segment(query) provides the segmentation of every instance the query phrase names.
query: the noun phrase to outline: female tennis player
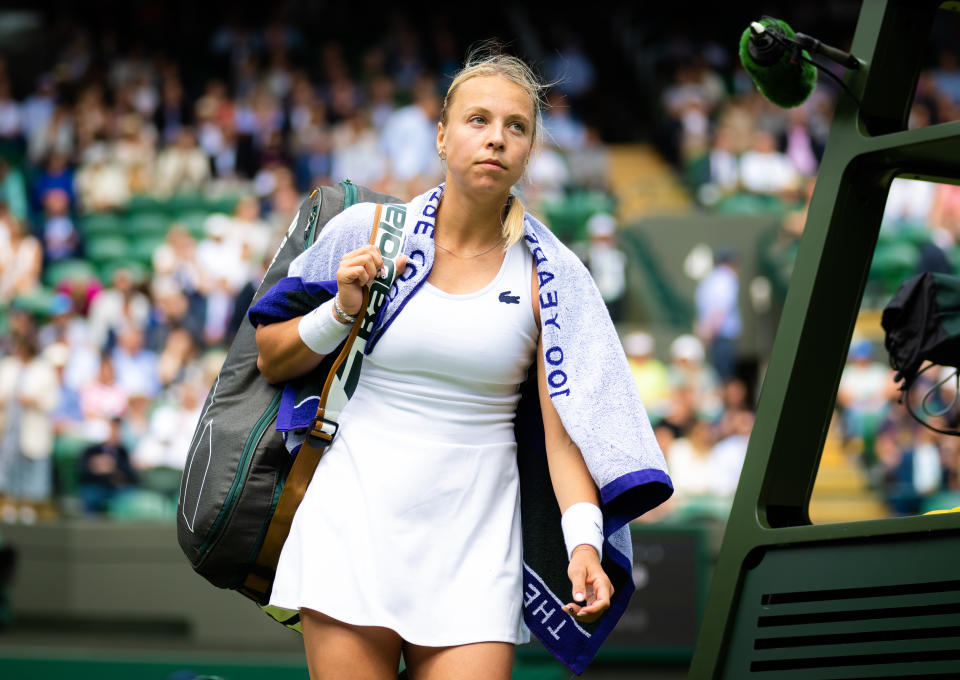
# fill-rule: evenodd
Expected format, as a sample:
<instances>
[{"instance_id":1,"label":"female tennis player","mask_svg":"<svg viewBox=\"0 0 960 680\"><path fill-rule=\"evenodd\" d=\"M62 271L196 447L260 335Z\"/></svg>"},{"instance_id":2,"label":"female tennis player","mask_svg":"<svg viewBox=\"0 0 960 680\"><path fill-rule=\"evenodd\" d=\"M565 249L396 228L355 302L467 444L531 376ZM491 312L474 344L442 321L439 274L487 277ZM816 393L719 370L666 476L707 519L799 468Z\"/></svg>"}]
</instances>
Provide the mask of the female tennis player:
<instances>
[{"instance_id":1,"label":"female tennis player","mask_svg":"<svg viewBox=\"0 0 960 680\"><path fill-rule=\"evenodd\" d=\"M602 524L598 489L579 450L568 435L550 397L540 334L543 318L535 258L523 240L524 206L510 191L522 178L540 129L541 84L521 59L497 54L470 59L447 91L436 138L438 156L445 164L445 184L408 203L407 222L418 219L432 231L435 252L426 281L401 306L364 362L357 389L342 414L338 436L323 456L294 520L279 561L270 604L300 611L310 678L395 679L402 652L408 675L416 680L510 679L515 645L531 639L523 618L523 562L515 419L520 387L531 369L537 372L550 478L560 511L569 560L570 600L563 607L580 622L594 622L609 606L614 587L601 566ZM376 246L364 245L342 255L336 270L337 296L307 315L257 328L260 370L270 382L279 383L310 371L343 340L361 306L363 289L379 275L384 264ZM361 203L329 221L325 231L354 219L370 225L371 206ZM328 255L318 242L292 264L289 271L305 277L311 263ZM397 270L423 268L423 253L399 260Z\"/></svg>"}]
</instances>

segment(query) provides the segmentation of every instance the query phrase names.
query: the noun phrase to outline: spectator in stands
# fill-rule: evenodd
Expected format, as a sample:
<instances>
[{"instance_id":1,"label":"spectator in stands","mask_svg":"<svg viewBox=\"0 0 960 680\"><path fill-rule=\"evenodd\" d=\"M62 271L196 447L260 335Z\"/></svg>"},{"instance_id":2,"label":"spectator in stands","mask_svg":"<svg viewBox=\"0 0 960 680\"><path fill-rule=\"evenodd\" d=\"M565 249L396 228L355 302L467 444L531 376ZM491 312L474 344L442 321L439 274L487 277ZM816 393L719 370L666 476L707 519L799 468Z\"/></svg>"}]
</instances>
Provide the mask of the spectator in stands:
<instances>
[{"instance_id":1,"label":"spectator in stands","mask_svg":"<svg viewBox=\"0 0 960 680\"><path fill-rule=\"evenodd\" d=\"M776 138L770 131L759 129L754 132L752 148L743 154L740 161L740 175L742 186L748 191L759 194L779 195L797 188L799 181L799 175L789 157L776 149Z\"/></svg>"},{"instance_id":2,"label":"spectator in stands","mask_svg":"<svg viewBox=\"0 0 960 680\"><path fill-rule=\"evenodd\" d=\"M194 130L190 127L180 127L177 132L174 144L161 151L157 159L154 192L162 197L177 192L194 192L202 190L211 173L209 159L197 145Z\"/></svg>"},{"instance_id":3,"label":"spectator in stands","mask_svg":"<svg viewBox=\"0 0 960 680\"><path fill-rule=\"evenodd\" d=\"M176 328L185 328L198 344L202 342L206 302L203 296L198 294L193 298L198 302L194 305L175 279L168 277L155 278L152 285L152 297L154 302L147 328L147 346L159 353L166 344L169 333Z\"/></svg>"},{"instance_id":4,"label":"spectator in stands","mask_svg":"<svg viewBox=\"0 0 960 680\"><path fill-rule=\"evenodd\" d=\"M565 95L559 90L554 88L547 94L547 102L543 116L544 139L561 150L568 151L582 149L586 142L586 128L582 122L574 116Z\"/></svg>"},{"instance_id":5,"label":"spectator in stands","mask_svg":"<svg viewBox=\"0 0 960 680\"><path fill-rule=\"evenodd\" d=\"M865 339L855 339L851 346L841 378L837 396L837 405L841 412L845 441L855 441L852 446L866 453L868 462L872 454L872 443L879 426L897 395L897 386L892 379L892 370L874 359L873 343Z\"/></svg>"},{"instance_id":6,"label":"spectator in stands","mask_svg":"<svg viewBox=\"0 0 960 680\"><path fill-rule=\"evenodd\" d=\"M363 108L356 108L349 114L348 118L334 127L332 138L332 180L337 181L349 178L358 184L379 189L387 174L387 159L381 147L379 139L369 119L369 115Z\"/></svg>"},{"instance_id":7,"label":"spectator in stands","mask_svg":"<svg viewBox=\"0 0 960 680\"><path fill-rule=\"evenodd\" d=\"M737 419L741 413L753 414L754 410L748 400L748 388L746 382L738 376L733 376L723 381L721 396L723 404L723 412L716 425L718 438L723 439L737 432L738 428L738 423Z\"/></svg>"},{"instance_id":8,"label":"spectator in stands","mask_svg":"<svg viewBox=\"0 0 960 680\"><path fill-rule=\"evenodd\" d=\"M436 151L436 122L440 117L441 103L437 92L435 79L431 74L423 73L417 77L413 87L413 103L393 111L383 126L381 138L388 162L388 170L390 191L396 196L404 198L417 195L438 183L442 177Z\"/></svg>"},{"instance_id":9,"label":"spectator in stands","mask_svg":"<svg viewBox=\"0 0 960 680\"><path fill-rule=\"evenodd\" d=\"M617 228L616 219L609 213L600 212L591 216L587 222L587 231L590 239L583 259L593 278L608 309L611 319L618 323L623 318L626 289L626 276L627 256L617 247Z\"/></svg>"},{"instance_id":10,"label":"spectator in stands","mask_svg":"<svg viewBox=\"0 0 960 680\"><path fill-rule=\"evenodd\" d=\"M700 198L706 204L710 205L717 202L721 198L738 191L740 184L739 156L735 143L733 130L727 126L719 126L714 136L708 158L708 172L707 185L701 189Z\"/></svg>"},{"instance_id":11,"label":"spectator in stands","mask_svg":"<svg viewBox=\"0 0 960 680\"><path fill-rule=\"evenodd\" d=\"M99 366L96 377L82 386L80 390L80 403L85 423L85 437L91 441L103 441L108 435L110 421L115 418L122 417L127 408L128 394L118 381L114 365L109 352L103 352L100 356Z\"/></svg>"},{"instance_id":12,"label":"spectator in stands","mask_svg":"<svg viewBox=\"0 0 960 680\"><path fill-rule=\"evenodd\" d=\"M0 206L0 303L9 303L14 297L32 293L39 284L43 261L43 251L39 240L28 233L22 222Z\"/></svg>"},{"instance_id":13,"label":"spectator in stands","mask_svg":"<svg viewBox=\"0 0 960 680\"><path fill-rule=\"evenodd\" d=\"M732 501L738 484L746 453L749 439L754 423L754 416L751 410L738 409L724 413L727 426L710 453L714 470L713 489L716 494Z\"/></svg>"},{"instance_id":14,"label":"spectator in stands","mask_svg":"<svg viewBox=\"0 0 960 680\"><path fill-rule=\"evenodd\" d=\"M240 246L242 260L249 264L259 262L267 251L271 241L271 233L270 226L260 218L260 206L256 196L245 196L237 202L232 216L225 228L229 240L236 241Z\"/></svg>"},{"instance_id":15,"label":"spectator in stands","mask_svg":"<svg viewBox=\"0 0 960 680\"><path fill-rule=\"evenodd\" d=\"M155 140L139 114L129 113L120 118L120 135L112 144L111 155L116 166L122 171L129 194L144 194L149 192L154 182L153 176L156 159ZM121 200L117 205L122 205L127 201Z\"/></svg>"},{"instance_id":16,"label":"spectator in stands","mask_svg":"<svg viewBox=\"0 0 960 680\"><path fill-rule=\"evenodd\" d=\"M141 393L153 398L159 393L161 386L158 370L158 357L156 353L145 347L145 333L143 328L135 323L129 323L119 327L116 344L111 354L112 361L118 378L117 382L126 394Z\"/></svg>"},{"instance_id":17,"label":"spectator in stands","mask_svg":"<svg viewBox=\"0 0 960 680\"><path fill-rule=\"evenodd\" d=\"M808 107L800 106L787 110L787 126L785 132L785 152L797 173L805 177L813 177L816 173L818 162L814 148L815 144L812 138L808 116Z\"/></svg>"},{"instance_id":18,"label":"spectator in stands","mask_svg":"<svg viewBox=\"0 0 960 680\"><path fill-rule=\"evenodd\" d=\"M677 403L679 394L684 396L679 400L683 405L681 410L694 418L698 416L713 420L718 417L722 409L722 403L719 391L719 380L713 368L705 362L705 353L702 342L692 335L685 334L675 338L670 347L671 362L668 368L671 386L671 408Z\"/></svg>"},{"instance_id":19,"label":"spectator in stands","mask_svg":"<svg viewBox=\"0 0 960 680\"><path fill-rule=\"evenodd\" d=\"M124 168L110 157L110 151L106 141L99 141L88 146L84 154L83 163L76 173L76 189L80 205L85 212L101 212L114 210L126 205L130 196L129 181Z\"/></svg>"},{"instance_id":20,"label":"spectator in stands","mask_svg":"<svg viewBox=\"0 0 960 680\"><path fill-rule=\"evenodd\" d=\"M941 488L943 475L938 447L933 433L914 421L901 403L891 403L890 408L878 429L875 445L877 467L875 474L879 479L879 487L890 509L897 515L917 514L923 511L922 503L925 497ZM920 400L918 395L914 402Z\"/></svg>"},{"instance_id":21,"label":"spectator in stands","mask_svg":"<svg viewBox=\"0 0 960 680\"><path fill-rule=\"evenodd\" d=\"M193 106L187 98L179 75L175 67L168 67L164 73L161 85L160 101L154 113L154 125L165 143L181 146L183 142L182 133L193 126Z\"/></svg>"},{"instance_id":22,"label":"spectator in stands","mask_svg":"<svg viewBox=\"0 0 960 680\"><path fill-rule=\"evenodd\" d=\"M522 196L525 203L538 206L551 203L558 204L565 199L567 187L571 184L571 170L564 155L545 136L532 152L528 164L526 174L527 180L521 188Z\"/></svg>"},{"instance_id":23,"label":"spectator in stands","mask_svg":"<svg viewBox=\"0 0 960 680\"><path fill-rule=\"evenodd\" d=\"M670 394L670 388L668 372L666 366L654 356L654 350L655 346L653 338L649 333L637 331L627 335L624 340L624 349L639 392L650 417L656 419L664 414Z\"/></svg>"},{"instance_id":24,"label":"spectator in stands","mask_svg":"<svg viewBox=\"0 0 960 680\"><path fill-rule=\"evenodd\" d=\"M75 226L71 216L69 195L61 189L51 189L45 193L43 204L44 212L44 220L42 230L44 250L44 259L48 263L75 257L80 253L80 236Z\"/></svg>"},{"instance_id":25,"label":"spectator in stands","mask_svg":"<svg viewBox=\"0 0 960 680\"><path fill-rule=\"evenodd\" d=\"M151 414L148 430L133 453L133 464L140 474L143 487L163 494L175 500L179 482L190 448L191 441L199 418L206 388L189 380L176 384L170 398L158 404Z\"/></svg>"},{"instance_id":26,"label":"spectator in stands","mask_svg":"<svg viewBox=\"0 0 960 680\"><path fill-rule=\"evenodd\" d=\"M737 344L742 331L742 322L739 310L739 263L735 252L729 249L717 251L714 268L698 285L695 294L697 316L696 323L696 334L706 346L710 362L721 379L728 379L735 375L737 362Z\"/></svg>"},{"instance_id":27,"label":"spectator in stands","mask_svg":"<svg viewBox=\"0 0 960 680\"><path fill-rule=\"evenodd\" d=\"M39 209L43 208L47 193L53 190L60 190L66 193L70 200L70 205L74 205L74 173L68 162L67 153L58 149L50 154L45 165L38 173L32 183L32 193L31 198L35 207Z\"/></svg>"},{"instance_id":28,"label":"spectator in stands","mask_svg":"<svg viewBox=\"0 0 960 680\"><path fill-rule=\"evenodd\" d=\"M54 439L52 413L56 407L59 393L57 374L48 361L39 353L34 333L16 334L12 339L12 354L0 359L0 488L3 498L0 516L4 521L20 520L27 523L35 522L39 514L52 514L50 503L52 491L51 457Z\"/></svg>"},{"instance_id":29,"label":"spectator in stands","mask_svg":"<svg viewBox=\"0 0 960 680\"><path fill-rule=\"evenodd\" d=\"M93 341L99 347L112 346L120 329L131 324L141 328L146 326L150 313L150 301L138 288L138 282L131 267L117 267L112 274L112 285L102 290L93 298L88 315L90 333Z\"/></svg>"},{"instance_id":30,"label":"spectator in stands","mask_svg":"<svg viewBox=\"0 0 960 680\"><path fill-rule=\"evenodd\" d=\"M164 388L181 381L187 376L187 371L191 364L197 359L198 349L194 339L187 329L180 327L171 330L167 336L166 341L158 358L157 371L160 382Z\"/></svg>"},{"instance_id":31,"label":"spectator in stands","mask_svg":"<svg viewBox=\"0 0 960 680\"><path fill-rule=\"evenodd\" d=\"M84 450L79 461L80 475L80 489L84 512L91 514L98 514L106 512L117 498L135 487L137 483L137 474L131 465L129 454L122 441L123 419L114 417L110 422L108 437L104 441L93 444Z\"/></svg>"},{"instance_id":32,"label":"spectator in stands","mask_svg":"<svg viewBox=\"0 0 960 680\"><path fill-rule=\"evenodd\" d=\"M75 145L75 122L72 108L62 101L57 101L50 118L35 127L28 140L27 157L32 164L41 166L43 159L57 153L65 158L71 154Z\"/></svg>"},{"instance_id":33,"label":"spectator in stands","mask_svg":"<svg viewBox=\"0 0 960 680\"><path fill-rule=\"evenodd\" d=\"M686 501L692 498L715 495L719 492L717 485L718 479L716 462L712 455L712 451L715 441L713 431L709 422L697 419L687 434L674 440L665 454L671 476L674 481L675 493Z\"/></svg>"},{"instance_id":34,"label":"spectator in stands","mask_svg":"<svg viewBox=\"0 0 960 680\"><path fill-rule=\"evenodd\" d=\"M195 239L182 223L174 223L167 233L166 240L153 251L152 262L154 273L154 279L171 278L178 287L188 295L196 294L202 286L201 266L197 259L197 244Z\"/></svg>"},{"instance_id":35,"label":"spectator in stands","mask_svg":"<svg viewBox=\"0 0 960 680\"><path fill-rule=\"evenodd\" d=\"M83 437L83 424L83 414L81 409L79 392L66 380L65 372L70 359L70 347L64 342L55 342L44 349L43 354L56 373L58 385L58 394L57 407L50 413L55 436Z\"/></svg>"}]
</instances>

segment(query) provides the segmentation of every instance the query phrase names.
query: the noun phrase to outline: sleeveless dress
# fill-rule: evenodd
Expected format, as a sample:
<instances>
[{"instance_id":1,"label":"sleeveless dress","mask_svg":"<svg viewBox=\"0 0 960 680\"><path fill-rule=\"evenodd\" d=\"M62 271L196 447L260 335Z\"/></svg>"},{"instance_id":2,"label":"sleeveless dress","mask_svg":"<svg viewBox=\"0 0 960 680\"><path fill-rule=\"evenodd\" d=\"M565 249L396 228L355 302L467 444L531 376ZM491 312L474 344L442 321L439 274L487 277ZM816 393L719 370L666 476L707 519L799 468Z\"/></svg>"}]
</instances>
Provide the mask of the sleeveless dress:
<instances>
[{"instance_id":1,"label":"sleeveless dress","mask_svg":"<svg viewBox=\"0 0 960 680\"><path fill-rule=\"evenodd\" d=\"M522 618L522 581L523 565L518 476L513 421L521 385L533 360L538 334L530 300L532 260L523 243L510 246L495 278L480 291L463 295L448 294L425 282L397 316L372 353L364 358L358 387L342 413L339 434L322 458L294 518L280 557L270 604L290 609L309 608L350 624L389 627L410 643L439 647L483 641L529 642L531 636Z\"/></svg>"}]
</instances>

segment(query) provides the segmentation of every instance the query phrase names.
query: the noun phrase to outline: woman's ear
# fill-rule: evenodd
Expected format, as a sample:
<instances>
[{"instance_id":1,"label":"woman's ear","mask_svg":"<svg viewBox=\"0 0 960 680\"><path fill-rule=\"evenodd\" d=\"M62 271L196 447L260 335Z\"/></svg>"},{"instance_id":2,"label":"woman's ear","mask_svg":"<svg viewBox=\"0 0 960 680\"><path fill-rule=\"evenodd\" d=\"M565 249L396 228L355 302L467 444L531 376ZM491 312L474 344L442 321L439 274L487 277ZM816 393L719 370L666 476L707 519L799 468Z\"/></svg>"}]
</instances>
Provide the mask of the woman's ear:
<instances>
[{"instance_id":1,"label":"woman's ear","mask_svg":"<svg viewBox=\"0 0 960 680\"><path fill-rule=\"evenodd\" d=\"M444 149L445 130L442 122L438 122L437 126L437 130L436 147L439 155Z\"/></svg>"}]
</instances>

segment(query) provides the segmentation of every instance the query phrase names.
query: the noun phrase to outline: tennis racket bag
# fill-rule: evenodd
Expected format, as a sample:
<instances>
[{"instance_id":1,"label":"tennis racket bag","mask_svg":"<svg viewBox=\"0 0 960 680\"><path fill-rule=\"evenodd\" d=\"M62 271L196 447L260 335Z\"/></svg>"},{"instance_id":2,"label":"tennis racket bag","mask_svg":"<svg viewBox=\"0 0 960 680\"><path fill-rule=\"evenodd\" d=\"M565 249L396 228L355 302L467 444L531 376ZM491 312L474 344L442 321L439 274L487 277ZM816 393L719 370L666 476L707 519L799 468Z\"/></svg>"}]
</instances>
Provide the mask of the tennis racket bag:
<instances>
[{"instance_id":1,"label":"tennis racket bag","mask_svg":"<svg viewBox=\"0 0 960 680\"><path fill-rule=\"evenodd\" d=\"M196 572L218 587L234 589L263 606L268 604L278 553L266 561L260 553L293 461L274 425L282 394L281 386L270 385L258 371L255 329L246 318L238 331L204 405L190 447L181 481L177 518L178 542ZM250 305L254 304L278 281L286 276L290 262L313 243L318 233L332 217L356 202L402 203L397 199L354 185L347 180L334 187L319 187L303 202L293 224L278 249ZM339 352L332 352L317 369L329 371Z\"/></svg>"}]
</instances>

